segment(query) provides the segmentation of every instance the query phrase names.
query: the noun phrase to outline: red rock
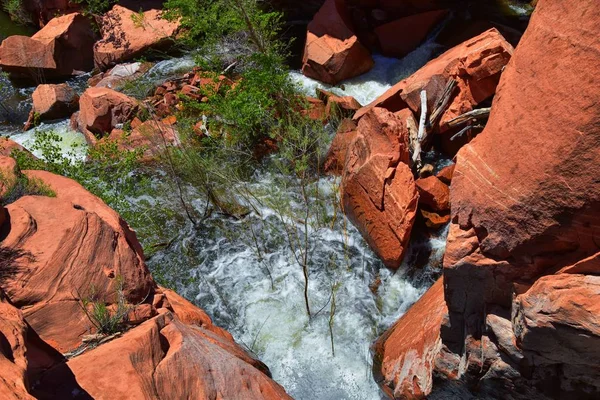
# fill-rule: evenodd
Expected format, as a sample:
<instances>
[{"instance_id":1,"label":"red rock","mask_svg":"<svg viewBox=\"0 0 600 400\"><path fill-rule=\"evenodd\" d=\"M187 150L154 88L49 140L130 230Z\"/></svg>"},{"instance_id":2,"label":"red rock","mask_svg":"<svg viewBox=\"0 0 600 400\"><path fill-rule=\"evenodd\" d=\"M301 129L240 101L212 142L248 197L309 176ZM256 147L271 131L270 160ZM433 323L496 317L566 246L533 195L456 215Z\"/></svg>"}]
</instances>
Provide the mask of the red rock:
<instances>
[{"instance_id":1,"label":"red rock","mask_svg":"<svg viewBox=\"0 0 600 400\"><path fill-rule=\"evenodd\" d=\"M116 213L74 181L43 171L28 171L27 176L31 179L37 179L46 184L55 193L56 197L26 196L7 206L11 221L9 229L3 237L0 246L21 251L23 255L15 260L16 271L0 283L1 287L12 302L22 308L26 320L41 338L62 352L72 350L81 343L81 337L91 326L82 311L77 297L89 295L93 285L98 296L105 299L109 304L115 301L116 277L122 277L124 285L123 292L127 300L133 304L139 303L153 291L154 283L143 261L142 249L134 233Z\"/></svg>"},{"instance_id":2,"label":"red rock","mask_svg":"<svg viewBox=\"0 0 600 400\"><path fill-rule=\"evenodd\" d=\"M343 119L327 153L323 167L323 171L328 174L335 175L342 175L346 161L346 156L348 148L357 136L357 125L350 119Z\"/></svg>"},{"instance_id":3,"label":"red rock","mask_svg":"<svg viewBox=\"0 0 600 400\"><path fill-rule=\"evenodd\" d=\"M148 120L135 128L128 134L121 130L114 129L108 137L102 140L116 141L119 145L119 149L131 151L139 149L145 149L141 160L148 162L154 160L163 153L166 145L175 145L179 143L178 135L173 126L158 121Z\"/></svg>"},{"instance_id":4,"label":"red rock","mask_svg":"<svg viewBox=\"0 0 600 400\"><path fill-rule=\"evenodd\" d=\"M579 365L586 368L597 367L600 356L600 277L588 275L560 274L542 277L524 294L516 297L513 307L513 329L517 336L517 343L533 361L533 365L556 364ZM600 384L596 384L597 389L600 389Z\"/></svg>"},{"instance_id":5,"label":"red rock","mask_svg":"<svg viewBox=\"0 0 600 400\"><path fill-rule=\"evenodd\" d=\"M2 346L0 346L0 395L3 399L14 400L35 399L28 393L29 385L27 374L28 363L27 358L27 350L25 344L28 328L21 312L7 301L8 300L0 288L0 336L2 339ZM4 249L0 248L0 255L5 256ZM7 268L3 264L4 258L0 262L3 268Z\"/></svg>"},{"instance_id":6,"label":"red rock","mask_svg":"<svg viewBox=\"0 0 600 400\"><path fill-rule=\"evenodd\" d=\"M600 207L600 150L600 126L596 104L600 104L600 92L594 88L600 86L600 40L590 33L600 25L600 12L594 0L579 1L576 8L566 0L540 1L522 40L502 76L485 131L458 152L451 190L452 218L444 261L445 295L450 314L449 329L443 333L444 344L462 343L465 336L479 332L485 311L492 304L519 309L520 320L513 320L513 328L524 350L540 351L539 356L530 354L540 376L552 376L552 387L577 393L577 386L599 381L599 372L588 364L595 350L588 351L589 346L597 348L592 315L598 313L596 305L589 302L598 294L594 278L572 275L540 277L557 271L595 273ZM580 339L575 345L569 325L582 326ZM572 96L548 96L558 87ZM531 286L513 305L514 292L519 293ZM549 359L561 368L558 372L542 359Z\"/></svg>"},{"instance_id":7,"label":"red rock","mask_svg":"<svg viewBox=\"0 0 600 400\"><path fill-rule=\"evenodd\" d=\"M149 49L160 49L171 44L181 25L178 21L168 21L162 18L162 10L151 10L143 12L143 18L139 19L140 14L116 4L112 9L103 16L100 25L102 39L94 45L94 58L96 66L102 70L106 69L116 64L133 59Z\"/></svg>"},{"instance_id":8,"label":"red rock","mask_svg":"<svg viewBox=\"0 0 600 400\"><path fill-rule=\"evenodd\" d=\"M96 38L89 19L78 13L74 13L52 19L45 27L30 38L23 36L11 36L4 40L0 46L0 67L15 76L32 80L38 82L46 78L68 77L79 71L90 71L93 67L93 56L92 47Z\"/></svg>"},{"instance_id":9,"label":"red rock","mask_svg":"<svg viewBox=\"0 0 600 400\"><path fill-rule=\"evenodd\" d=\"M326 105L325 112L327 118L343 118L352 117L357 110L361 108L361 106L356 99L351 96L338 96L333 93L326 91L322 89L318 89L317 91L319 99L323 101Z\"/></svg>"},{"instance_id":10,"label":"red rock","mask_svg":"<svg viewBox=\"0 0 600 400\"><path fill-rule=\"evenodd\" d=\"M458 83L453 99L439 122L440 130L445 130L447 122L459 115L471 110L476 106L494 94L501 72L508 62L513 52L513 48L494 28L478 36L451 49L429 63L408 78L395 85L374 101L361 109L355 114L354 119L359 119L373 107L383 107L393 112L409 107L416 113L420 110L420 94L422 90L426 90L428 97L428 109L431 110L444 89L447 81L451 78L456 79Z\"/></svg>"},{"instance_id":11,"label":"red rock","mask_svg":"<svg viewBox=\"0 0 600 400\"><path fill-rule=\"evenodd\" d=\"M417 209L418 195L411 170L407 164L409 160L408 137L408 129L404 122L385 109L375 107L359 121L357 136L348 150L341 188L343 206L346 214L387 267L395 269L400 266L407 246Z\"/></svg>"},{"instance_id":12,"label":"red rock","mask_svg":"<svg viewBox=\"0 0 600 400\"><path fill-rule=\"evenodd\" d=\"M308 26L306 45L304 50L302 71L304 75L331 84L335 84L343 80L357 76L370 70L374 64L369 52L359 41L353 31L352 26L344 0L327 0Z\"/></svg>"},{"instance_id":13,"label":"red rock","mask_svg":"<svg viewBox=\"0 0 600 400\"><path fill-rule=\"evenodd\" d=\"M26 151L22 146L10 139L5 137L0 137L0 156L10 156L13 151Z\"/></svg>"},{"instance_id":14,"label":"red rock","mask_svg":"<svg viewBox=\"0 0 600 400\"><path fill-rule=\"evenodd\" d=\"M306 109L301 111L303 115L308 116L311 120L316 121L325 121L327 117L325 110L325 105L323 101L314 97L306 96L307 105Z\"/></svg>"},{"instance_id":15,"label":"red rock","mask_svg":"<svg viewBox=\"0 0 600 400\"><path fill-rule=\"evenodd\" d=\"M0 154L0 200L13 188L17 180L17 166L16 162L13 158L6 156ZM0 220L3 221L2 217L0 217Z\"/></svg>"},{"instance_id":16,"label":"red rock","mask_svg":"<svg viewBox=\"0 0 600 400\"><path fill-rule=\"evenodd\" d=\"M379 26L374 30L377 35L382 54L391 57L403 57L418 47L420 43L424 41L431 30L444 19L448 12L447 10L436 10L404 17L396 20Z\"/></svg>"},{"instance_id":17,"label":"red rock","mask_svg":"<svg viewBox=\"0 0 600 400\"><path fill-rule=\"evenodd\" d=\"M73 89L66 84L43 84L38 86L32 95L33 107L28 124L33 122L37 117L40 120L49 120L67 117L77 110L79 106L79 97Z\"/></svg>"},{"instance_id":18,"label":"red rock","mask_svg":"<svg viewBox=\"0 0 600 400\"><path fill-rule=\"evenodd\" d=\"M94 87L86 90L81 97L79 102L80 110L78 121L80 130L84 133L89 144L95 144L97 139L109 133L118 124L124 123L132 119L138 108L138 104L136 100L126 95L107 88L100 88Z\"/></svg>"},{"instance_id":19,"label":"red rock","mask_svg":"<svg viewBox=\"0 0 600 400\"><path fill-rule=\"evenodd\" d=\"M425 221L426 226L431 229L438 229L450 222L450 214L440 214L421 209L420 212L423 217Z\"/></svg>"},{"instance_id":20,"label":"red rock","mask_svg":"<svg viewBox=\"0 0 600 400\"><path fill-rule=\"evenodd\" d=\"M407 399L421 399L430 394L433 384L432 373L435 361L442 346L440 335L440 326L447 313L444 297L443 281L441 277L401 318L376 341L373 347L374 353L374 374L382 389L390 398Z\"/></svg>"},{"instance_id":21,"label":"red rock","mask_svg":"<svg viewBox=\"0 0 600 400\"><path fill-rule=\"evenodd\" d=\"M75 389L97 399L106 398L107 393L115 400L127 399L138 400L153 398L199 398L290 399L283 389L258 368L264 368L263 364L251 358L236 344L219 337L204 329L186 325L168 313L158 316L130 330L121 337L70 360L64 365L50 370L39 383L47 398L68 398ZM64 379L70 374L74 376L75 380Z\"/></svg>"},{"instance_id":22,"label":"red rock","mask_svg":"<svg viewBox=\"0 0 600 400\"><path fill-rule=\"evenodd\" d=\"M455 163L451 165L443 168L437 173L436 177L444 183L449 186L451 183L455 167Z\"/></svg>"},{"instance_id":23,"label":"red rock","mask_svg":"<svg viewBox=\"0 0 600 400\"><path fill-rule=\"evenodd\" d=\"M417 179L415 183L419 194L419 204L425 206L434 211L447 211L450 207L449 198L450 192L448 186L435 176L429 176L431 177Z\"/></svg>"},{"instance_id":24,"label":"red rock","mask_svg":"<svg viewBox=\"0 0 600 400\"><path fill-rule=\"evenodd\" d=\"M157 315L156 309L150 304L140 304L133 307L129 312L127 316L127 322L132 325L138 325L147 320Z\"/></svg>"},{"instance_id":25,"label":"red rock","mask_svg":"<svg viewBox=\"0 0 600 400\"><path fill-rule=\"evenodd\" d=\"M167 308L174 312L177 316L179 320L188 325L194 325L205 329L232 342L233 342L233 338L231 334L225 330L212 324L210 317L201 309L182 297L172 290L161 288L166 300L168 303Z\"/></svg>"}]
</instances>

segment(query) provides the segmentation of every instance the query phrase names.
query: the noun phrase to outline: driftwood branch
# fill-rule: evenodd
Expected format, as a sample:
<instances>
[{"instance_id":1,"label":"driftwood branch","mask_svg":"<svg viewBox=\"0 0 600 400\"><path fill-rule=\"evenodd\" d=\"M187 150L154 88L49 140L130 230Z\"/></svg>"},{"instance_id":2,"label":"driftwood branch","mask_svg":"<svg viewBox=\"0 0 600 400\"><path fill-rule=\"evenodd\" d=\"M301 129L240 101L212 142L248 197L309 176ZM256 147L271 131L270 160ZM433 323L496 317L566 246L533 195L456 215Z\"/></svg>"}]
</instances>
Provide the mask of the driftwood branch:
<instances>
[{"instance_id":1,"label":"driftwood branch","mask_svg":"<svg viewBox=\"0 0 600 400\"><path fill-rule=\"evenodd\" d=\"M468 131L472 129L482 129L483 127L483 125L468 125L462 129L457 133L450 138L450 141L454 141L457 138L461 136Z\"/></svg>"},{"instance_id":2,"label":"driftwood branch","mask_svg":"<svg viewBox=\"0 0 600 400\"><path fill-rule=\"evenodd\" d=\"M421 160L420 154L421 152L421 145L425 138L426 132L425 128L427 116L427 94L425 90L422 90L420 94L421 100L421 114L419 124L417 139L414 150L413 155L413 162L420 166Z\"/></svg>"},{"instance_id":3,"label":"driftwood branch","mask_svg":"<svg viewBox=\"0 0 600 400\"><path fill-rule=\"evenodd\" d=\"M478 120L488 118L491 110L491 108L482 108L480 109L476 109L463 114L449 121L448 124L449 127L456 127L468 122L472 120Z\"/></svg>"},{"instance_id":4,"label":"driftwood branch","mask_svg":"<svg viewBox=\"0 0 600 400\"><path fill-rule=\"evenodd\" d=\"M442 115L445 111L447 107L453 92L457 85L457 81L451 78L447 83L447 84L442 95L435 105L432 113L430 117L430 121L429 125L432 127L438 122Z\"/></svg>"}]
</instances>

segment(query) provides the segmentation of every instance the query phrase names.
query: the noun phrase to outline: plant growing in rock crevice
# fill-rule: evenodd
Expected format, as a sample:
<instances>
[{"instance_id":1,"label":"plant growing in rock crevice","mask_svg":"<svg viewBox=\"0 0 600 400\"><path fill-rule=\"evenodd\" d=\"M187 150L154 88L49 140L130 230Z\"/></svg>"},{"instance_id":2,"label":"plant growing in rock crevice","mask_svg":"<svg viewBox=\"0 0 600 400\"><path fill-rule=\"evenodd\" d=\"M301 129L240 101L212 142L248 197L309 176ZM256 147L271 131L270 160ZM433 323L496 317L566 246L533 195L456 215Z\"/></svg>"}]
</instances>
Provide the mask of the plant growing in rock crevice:
<instances>
[{"instance_id":1,"label":"plant growing in rock crevice","mask_svg":"<svg viewBox=\"0 0 600 400\"><path fill-rule=\"evenodd\" d=\"M106 299L100 297L92 285L89 295L84 297L78 294L80 301L81 308L90 322L96 330L97 334L107 335L111 335L121 331L126 323L127 316L133 307L127 303L124 293L122 277L118 276L115 279L116 288L115 293L116 300L113 307L107 306Z\"/></svg>"}]
</instances>

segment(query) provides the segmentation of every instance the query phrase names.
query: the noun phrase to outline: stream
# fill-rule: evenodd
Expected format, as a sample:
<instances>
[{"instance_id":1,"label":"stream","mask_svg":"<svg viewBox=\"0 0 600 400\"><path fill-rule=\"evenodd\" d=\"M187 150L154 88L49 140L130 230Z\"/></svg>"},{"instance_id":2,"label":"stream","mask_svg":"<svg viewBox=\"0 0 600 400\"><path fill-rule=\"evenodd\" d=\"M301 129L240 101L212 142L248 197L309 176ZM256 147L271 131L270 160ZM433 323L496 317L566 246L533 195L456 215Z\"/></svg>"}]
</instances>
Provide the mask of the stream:
<instances>
[{"instance_id":1,"label":"stream","mask_svg":"<svg viewBox=\"0 0 600 400\"><path fill-rule=\"evenodd\" d=\"M236 199L254 211L240 221L214 214L198 229L189 224L179 229L179 236L171 245L154 253L147 263L151 271L167 271L167 278L178 292L205 310L218 325L228 330L240 344L268 365L275 379L294 398L300 400L325 399L382 399L383 395L373 378L371 344L415 302L439 276L447 231L445 227L428 239L412 242L403 266L395 273L385 268L367 245L359 233L334 206L339 183L338 179L323 177L314 183L327 200L325 209L330 225L310 228L312 261L309 271L309 297L313 315L309 321L304 304L304 279L302 269L294 258L285 234L287 226L297 225L297 221L282 219L273 205L274 197L293 208L301 207L302 199L296 185L284 185L285 178L271 172L258 170L249 181L241 184L253 197ZM310 96L318 86L342 95L352 95L362 104L367 104L398 81L414 72L441 50L433 43L426 43L401 61L377 56L373 71L335 87L327 87L294 71L289 76ZM61 149L66 157L82 157L86 154L83 136L71 130L68 121L46 122L31 132L21 133L20 125L30 106L28 98L34 88L13 88L10 97L18 121L0 126L0 134L7 135L25 147L31 147L36 131L53 131L62 138ZM154 82L163 81L177 71L189 69L191 59L185 57L157 63L149 72L147 78ZM156 198L149 194L143 198L148 202L177 204L174 199ZM201 214L204 210L205 199L199 195L190 202ZM415 260L425 254L429 260L423 268L415 268ZM80 79L68 82L80 91L84 89Z\"/></svg>"}]
</instances>

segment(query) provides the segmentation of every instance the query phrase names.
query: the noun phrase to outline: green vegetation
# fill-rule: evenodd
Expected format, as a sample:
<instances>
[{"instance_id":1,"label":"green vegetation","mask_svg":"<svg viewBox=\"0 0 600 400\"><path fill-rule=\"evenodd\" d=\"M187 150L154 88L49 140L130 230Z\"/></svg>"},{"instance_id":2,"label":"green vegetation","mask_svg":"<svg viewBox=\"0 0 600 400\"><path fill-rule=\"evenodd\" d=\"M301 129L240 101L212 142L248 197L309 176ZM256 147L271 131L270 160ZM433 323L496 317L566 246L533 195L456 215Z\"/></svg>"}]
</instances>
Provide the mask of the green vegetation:
<instances>
[{"instance_id":1,"label":"green vegetation","mask_svg":"<svg viewBox=\"0 0 600 400\"><path fill-rule=\"evenodd\" d=\"M0 171L0 181L8 182L10 188L4 196L0 198L0 206L4 206L13 202L24 196L31 195L38 195L42 196L55 197L55 193L46 185L41 180L29 178L23 174L17 172L15 177L12 178L4 176Z\"/></svg>"},{"instance_id":2,"label":"green vegetation","mask_svg":"<svg viewBox=\"0 0 600 400\"><path fill-rule=\"evenodd\" d=\"M100 297L93 286L91 287L89 295L86 297L79 296L81 303L81 308L98 333L105 335L111 335L122 331L126 321L128 313L133 308L127 303L123 289L123 278L118 275L115 279L116 283L116 288L115 292L116 300L114 307L107 306L106 299Z\"/></svg>"},{"instance_id":3,"label":"green vegetation","mask_svg":"<svg viewBox=\"0 0 600 400\"><path fill-rule=\"evenodd\" d=\"M26 25L31 23L31 19L27 12L24 8L22 0L6 0L2 2L2 7L10 16L11 20L19 24Z\"/></svg>"},{"instance_id":4,"label":"green vegetation","mask_svg":"<svg viewBox=\"0 0 600 400\"><path fill-rule=\"evenodd\" d=\"M109 10L113 5L117 3L117 0L73 0L74 3L81 4L83 9L84 13L93 16L100 15Z\"/></svg>"}]
</instances>

